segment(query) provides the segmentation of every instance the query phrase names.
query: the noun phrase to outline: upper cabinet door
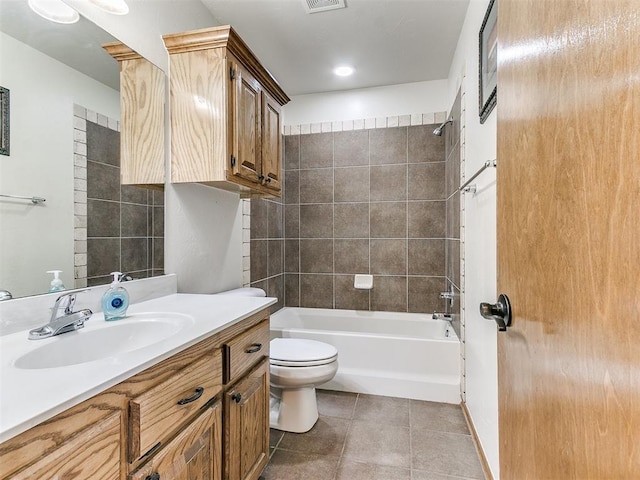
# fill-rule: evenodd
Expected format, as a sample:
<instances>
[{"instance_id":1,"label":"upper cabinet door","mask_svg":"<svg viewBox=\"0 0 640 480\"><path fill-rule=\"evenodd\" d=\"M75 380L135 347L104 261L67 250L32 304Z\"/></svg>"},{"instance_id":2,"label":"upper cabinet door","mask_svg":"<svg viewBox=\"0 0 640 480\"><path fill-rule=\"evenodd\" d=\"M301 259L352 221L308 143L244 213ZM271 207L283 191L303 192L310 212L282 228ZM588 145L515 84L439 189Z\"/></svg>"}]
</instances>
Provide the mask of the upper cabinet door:
<instances>
[{"instance_id":1,"label":"upper cabinet door","mask_svg":"<svg viewBox=\"0 0 640 480\"><path fill-rule=\"evenodd\" d=\"M266 187L275 191L281 191L281 160L282 156L281 133L281 112L280 105L273 98L263 91L262 94L262 113L263 117L262 126L262 176L264 176L263 182Z\"/></svg>"},{"instance_id":2,"label":"upper cabinet door","mask_svg":"<svg viewBox=\"0 0 640 480\"><path fill-rule=\"evenodd\" d=\"M232 61L231 72L233 95L232 103L233 107L232 124L231 128L233 139L232 154L235 158L231 161L233 174L254 182L261 182L260 165L261 150L260 145L261 91L259 83L249 72L237 63Z\"/></svg>"}]
</instances>

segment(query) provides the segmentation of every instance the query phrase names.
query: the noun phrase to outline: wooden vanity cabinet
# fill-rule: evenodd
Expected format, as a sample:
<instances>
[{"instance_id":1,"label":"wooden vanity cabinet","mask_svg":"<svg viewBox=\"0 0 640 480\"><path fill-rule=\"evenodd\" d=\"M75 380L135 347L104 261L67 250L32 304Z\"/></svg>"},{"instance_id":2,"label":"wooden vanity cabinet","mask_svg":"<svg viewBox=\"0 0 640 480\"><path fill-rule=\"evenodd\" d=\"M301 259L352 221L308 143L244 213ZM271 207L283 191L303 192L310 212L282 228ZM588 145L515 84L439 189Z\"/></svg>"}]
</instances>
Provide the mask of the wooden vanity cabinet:
<instances>
[{"instance_id":1,"label":"wooden vanity cabinet","mask_svg":"<svg viewBox=\"0 0 640 480\"><path fill-rule=\"evenodd\" d=\"M269 452L269 354L270 331L268 321L263 321L224 345L226 387L224 397L224 427L225 449L224 453L225 469L225 480L257 480L268 462Z\"/></svg>"},{"instance_id":2,"label":"wooden vanity cabinet","mask_svg":"<svg viewBox=\"0 0 640 480\"><path fill-rule=\"evenodd\" d=\"M40 458L32 465L14 476L9 477L13 480L42 480L67 479L118 480L120 476L120 414L116 411L104 419L92 424L48 455ZM34 446L40 443L36 442Z\"/></svg>"},{"instance_id":3,"label":"wooden vanity cabinet","mask_svg":"<svg viewBox=\"0 0 640 480\"><path fill-rule=\"evenodd\" d=\"M243 196L280 196L282 161L281 134L282 127L281 107L290 100L271 75L260 63L248 47L230 26L219 27L163 36L170 58L170 69L172 149L171 178L172 183L196 182L238 192Z\"/></svg>"},{"instance_id":4,"label":"wooden vanity cabinet","mask_svg":"<svg viewBox=\"0 0 640 480\"><path fill-rule=\"evenodd\" d=\"M121 109L120 132L120 161L121 185L134 185L163 190L165 181L164 152L164 138L165 125L164 120L165 94L165 77L164 72L121 42L111 42L102 46L120 65L120 105Z\"/></svg>"},{"instance_id":5,"label":"wooden vanity cabinet","mask_svg":"<svg viewBox=\"0 0 640 480\"><path fill-rule=\"evenodd\" d=\"M269 365L268 358L264 358L260 363L229 390L225 394L224 398L225 414L225 480L257 480L267 464L269 456Z\"/></svg>"},{"instance_id":6,"label":"wooden vanity cabinet","mask_svg":"<svg viewBox=\"0 0 640 480\"><path fill-rule=\"evenodd\" d=\"M227 328L9 440L0 444L0 478L8 480L48 480L72 478L79 480L254 480L258 478L268 459L269 412L268 352L269 348L269 308L265 309Z\"/></svg>"},{"instance_id":7,"label":"wooden vanity cabinet","mask_svg":"<svg viewBox=\"0 0 640 480\"><path fill-rule=\"evenodd\" d=\"M222 472L222 417L221 412L223 404L217 399L212 405L207 405L203 412L161 450L139 469L127 477L130 480L221 480Z\"/></svg>"}]
</instances>

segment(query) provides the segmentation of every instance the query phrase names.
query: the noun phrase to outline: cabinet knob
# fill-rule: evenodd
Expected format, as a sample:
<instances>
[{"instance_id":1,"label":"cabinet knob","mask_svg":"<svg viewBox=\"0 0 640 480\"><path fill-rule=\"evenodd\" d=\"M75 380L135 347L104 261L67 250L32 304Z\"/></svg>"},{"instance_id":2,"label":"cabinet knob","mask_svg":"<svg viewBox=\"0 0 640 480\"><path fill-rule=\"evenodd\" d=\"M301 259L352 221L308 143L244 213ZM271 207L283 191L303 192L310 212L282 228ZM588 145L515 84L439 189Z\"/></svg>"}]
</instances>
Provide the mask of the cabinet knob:
<instances>
[{"instance_id":1,"label":"cabinet knob","mask_svg":"<svg viewBox=\"0 0 640 480\"><path fill-rule=\"evenodd\" d=\"M268 177L266 180L266 183L270 183L272 179L270 178L272 177Z\"/></svg>"},{"instance_id":2,"label":"cabinet knob","mask_svg":"<svg viewBox=\"0 0 640 480\"><path fill-rule=\"evenodd\" d=\"M261 174L258 178L259 181L265 180L263 179L266 178L262 175Z\"/></svg>"},{"instance_id":3,"label":"cabinet knob","mask_svg":"<svg viewBox=\"0 0 640 480\"><path fill-rule=\"evenodd\" d=\"M147 476L145 479L146 480L160 480L160 474L157 472L156 472L152 474Z\"/></svg>"},{"instance_id":4,"label":"cabinet knob","mask_svg":"<svg viewBox=\"0 0 640 480\"><path fill-rule=\"evenodd\" d=\"M236 403L240 403L242 399L242 395L239 393L237 393L231 396L232 400L236 402Z\"/></svg>"}]
</instances>

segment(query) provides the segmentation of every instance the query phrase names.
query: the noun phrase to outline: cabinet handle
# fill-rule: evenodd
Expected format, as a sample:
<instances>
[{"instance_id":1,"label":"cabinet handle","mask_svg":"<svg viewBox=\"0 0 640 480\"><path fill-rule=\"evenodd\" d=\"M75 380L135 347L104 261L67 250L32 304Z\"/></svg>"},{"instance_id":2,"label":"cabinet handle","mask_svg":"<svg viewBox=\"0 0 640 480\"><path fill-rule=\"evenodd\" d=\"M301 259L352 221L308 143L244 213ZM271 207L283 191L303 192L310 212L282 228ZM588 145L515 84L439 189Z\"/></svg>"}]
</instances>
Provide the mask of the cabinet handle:
<instances>
[{"instance_id":1,"label":"cabinet handle","mask_svg":"<svg viewBox=\"0 0 640 480\"><path fill-rule=\"evenodd\" d=\"M272 177L268 177L266 180L266 183L270 183L272 179L270 178Z\"/></svg>"},{"instance_id":2,"label":"cabinet handle","mask_svg":"<svg viewBox=\"0 0 640 480\"><path fill-rule=\"evenodd\" d=\"M245 353L252 354L250 353L255 353L261 350L262 348L262 344L260 343L254 343L249 348L245 350Z\"/></svg>"},{"instance_id":3,"label":"cabinet handle","mask_svg":"<svg viewBox=\"0 0 640 480\"><path fill-rule=\"evenodd\" d=\"M263 174L262 176L261 174L258 178L258 180L262 181L264 178Z\"/></svg>"},{"instance_id":4,"label":"cabinet handle","mask_svg":"<svg viewBox=\"0 0 640 480\"><path fill-rule=\"evenodd\" d=\"M158 472L156 472L152 474L147 476L145 479L146 480L160 480L161 477L160 476Z\"/></svg>"},{"instance_id":5,"label":"cabinet handle","mask_svg":"<svg viewBox=\"0 0 640 480\"><path fill-rule=\"evenodd\" d=\"M190 397L186 398L184 398L178 401L178 405L184 405L195 401L199 399L202 395L204 391L204 387L197 387L194 394Z\"/></svg>"},{"instance_id":6,"label":"cabinet handle","mask_svg":"<svg viewBox=\"0 0 640 480\"><path fill-rule=\"evenodd\" d=\"M242 399L242 395L239 393L237 393L231 396L232 400L233 400L237 403L240 403Z\"/></svg>"}]
</instances>

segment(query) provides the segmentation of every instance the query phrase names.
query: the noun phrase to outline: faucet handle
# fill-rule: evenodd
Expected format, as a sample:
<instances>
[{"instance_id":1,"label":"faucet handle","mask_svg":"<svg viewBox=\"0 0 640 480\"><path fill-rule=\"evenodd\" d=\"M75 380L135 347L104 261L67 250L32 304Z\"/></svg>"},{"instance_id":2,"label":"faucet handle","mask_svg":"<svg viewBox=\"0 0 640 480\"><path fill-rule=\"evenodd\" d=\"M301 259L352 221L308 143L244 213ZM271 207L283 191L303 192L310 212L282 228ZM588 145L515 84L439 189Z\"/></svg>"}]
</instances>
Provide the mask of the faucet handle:
<instances>
[{"instance_id":1,"label":"faucet handle","mask_svg":"<svg viewBox=\"0 0 640 480\"><path fill-rule=\"evenodd\" d=\"M55 302L54 306L52 310L52 320L56 318L58 313L59 309L63 307L63 303L66 298L66 304L64 304L64 311L66 315L73 313L73 308L75 304L77 292L78 293L89 290L87 289L81 289L68 292L64 293L57 298Z\"/></svg>"}]
</instances>

